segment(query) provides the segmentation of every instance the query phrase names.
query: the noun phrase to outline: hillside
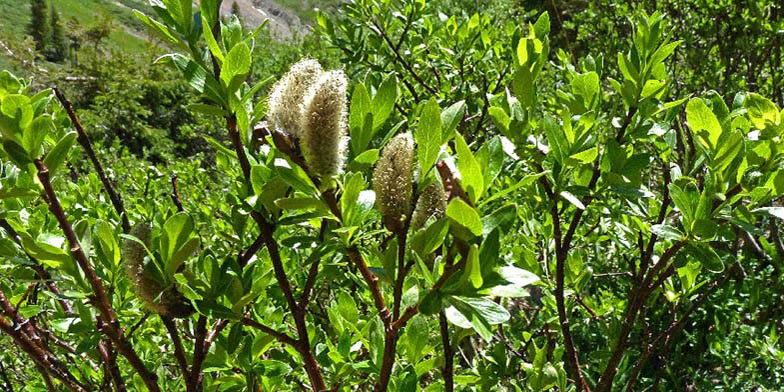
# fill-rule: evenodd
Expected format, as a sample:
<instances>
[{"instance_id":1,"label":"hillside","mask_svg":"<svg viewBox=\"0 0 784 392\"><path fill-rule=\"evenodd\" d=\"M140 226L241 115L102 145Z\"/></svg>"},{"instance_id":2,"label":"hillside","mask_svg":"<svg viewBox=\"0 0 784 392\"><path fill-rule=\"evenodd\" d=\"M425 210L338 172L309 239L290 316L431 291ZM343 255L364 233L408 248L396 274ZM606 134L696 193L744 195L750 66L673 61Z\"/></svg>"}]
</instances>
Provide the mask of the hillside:
<instances>
[{"instance_id":1,"label":"hillside","mask_svg":"<svg viewBox=\"0 0 784 392\"><path fill-rule=\"evenodd\" d=\"M102 43L107 49L121 48L124 52L137 53L142 52L149 44L149 38L144 25L137 20L132 11L138 9L144 12L150 11L148 0L49 0L47 4L53 4L58 12L67 36L71 34L88 34L89 30L104 26L110 26L110 34ZM327 9L339 4L340 0L309 0L305 1L283 0L225 0L220 11L225 16L231 15L233 3L237 3L244 23L250 28L256 27L266 19L270 19L269 28L275 38L286 40L306 31L308 25L314 14L314 8ZM0 46L0 69L13 69L19 71L22 63L31 59L33 55L29 42L24 42L26 35L26 27L30 21L30 8L28 0L0 0ZM36 66L58 66L45 62L38 62Z\"/></svg>"}]
</instances>

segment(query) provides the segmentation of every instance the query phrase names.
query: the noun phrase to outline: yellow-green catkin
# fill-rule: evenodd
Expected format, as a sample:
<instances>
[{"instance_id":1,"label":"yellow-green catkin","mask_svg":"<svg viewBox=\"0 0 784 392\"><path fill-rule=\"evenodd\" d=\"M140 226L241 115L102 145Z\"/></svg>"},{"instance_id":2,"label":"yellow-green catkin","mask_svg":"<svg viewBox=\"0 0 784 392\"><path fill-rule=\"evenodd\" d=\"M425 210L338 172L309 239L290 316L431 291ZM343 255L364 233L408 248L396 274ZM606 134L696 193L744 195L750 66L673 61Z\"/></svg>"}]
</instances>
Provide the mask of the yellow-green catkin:
<instances>
[{"instance_id":1,"label":"yellow-green catkin","mask_svg":"<svg viewBox=\"0 0 784 392\"><path fill-rule=\"evenodd\" d=\"M310 174L323 179L336 175L341 171L345 158L347 142L346 118L347 114L347 80L345 74L341 71L329 71L322 74L318 81L306 92L302 108L302 114L300 126L300 147Z\"/></svg>"},{"instance_id":2,"label":"yellow-green catkin","mask_svg":"<svg viewBox=\"0 0 784 392\"><path fill-rule=\"evenodd\" d=\"M433 182L424 189L418 198L416 206L412 215L410 227L415 231L425 226L428 220L432 217L439 219L444 216L447 205L446 195L442 185L437 182Z\"/></svg>"},{"instance_id":3,"label":"yellow-green catkin","mask_svg":"<svg viewBox=\"0 0 784 392\"><path fill-rule=\"evenodd\" d=\"M147 254L143 246L137 242L127 239L123 241L122 254L126 274L131 283L134 292L144 303L147 308L161 315L176 318L184 318L189 316L195 311L187 299L173 287L166 289L156 280L150 276L145 267L145 258ZM133 228L130 234L136 237L149 247L151 236L151 227L147 224L139 224Z\"/></svg>"},{"instance_id":4,"label":"yellow-green catkin","mask_svg":"<svg viewBox=\"0 0 784 392\"><path fill-rule=\"evenodd\" d=\"M315 59L303 59L293 65L287 73L277 82L273 86L268 101L267 119L272 129L280 129L284 130L293 136L299 138L301 134L300 126L302 114L302 104L305 94L311 86L318 81L323 72L321 65Z\"/></svg>"},{"instance_id":5,"label":"yellow-green catkin","mask_svg":"<svg viewBox=\"0 0 784 392\"><path fill-rule=\"evenodd\" d=\"M411 213L415 164L415 150L414 141L410 133L402 133L392 138L382 152L373 174L373 187L376 194L376 204L382 215L385 226L392 232L399 232L405 228L405 224Z\"/></svg>"}]
</instances>

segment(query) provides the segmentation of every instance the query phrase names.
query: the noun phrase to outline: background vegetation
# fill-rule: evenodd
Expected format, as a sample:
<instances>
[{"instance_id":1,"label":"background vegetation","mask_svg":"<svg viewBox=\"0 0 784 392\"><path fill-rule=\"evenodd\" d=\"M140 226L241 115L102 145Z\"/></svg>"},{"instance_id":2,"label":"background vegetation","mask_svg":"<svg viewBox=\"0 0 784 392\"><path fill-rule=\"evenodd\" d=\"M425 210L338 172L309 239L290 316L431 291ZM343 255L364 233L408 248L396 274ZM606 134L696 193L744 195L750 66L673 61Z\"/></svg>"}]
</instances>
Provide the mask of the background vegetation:
<instances>
[{"instance_id":1,"label":"background vegetation","mask_svg":"<svg viewBox=\"0 0 784 392\"><path fill-rule=\"evenodd\" d=\"M209 47L203 31L171 16L176 1L0 1L0 68L13 72L0 75L3 142L25 132L7 97L29 96L31 116L52 122L38 143L20 141L24 159L6 143L0 151L0 320L11 327L0 334L0 390L146 390L293 390L317 389L319 379L334 390L533 390L679 390L776 391L784 385L783 305L784 137L784 5L762 0L637 1L389 0L243 2L222 12L218 48ZM264 116L272 83L304 57L317 59L325 70L343 69L348 79L348 148L344 173L328 180L316 176L303 158L299 139L282 138ZM130 225L150 224L156 241L187 214L183 239L197 238L199 250L159 279L182 292L196 313L178 321L154 312L125 272ZM416 198L432 183L445 183L451 211L404 235L387 223L372 171L394 135L410 133L416 142ZM203 85L222 69L211 58L229 55L243 41L250 48L247 68L218 90L245 101L216 100ZM51 206L58 199L117 315L106 317L96 291ZM258 31L251 15L231 15L251 4L268 13L273 20ZM301 314L291 305L278 266L304 300ZM34 163L41 156L52 172L52 199ZM69 100L88 137L78 136L62 104ZM132 10L167 24L172 37L159 34ZM22 333L42 348L46 362L20 344ZM106 176L99 175L84 144L88 138ZM155 248L147 266L171 260ZM393 313L388 321L378 304L377 291ZM182 64L198 65L204 74L190 72ZM378 278L377 290L364 271ZM34 24L36 6L44 19ZM315 360L318 372L302 364ZM124 208L112 199L115 188Z\"/></svg>"}]
</instances>

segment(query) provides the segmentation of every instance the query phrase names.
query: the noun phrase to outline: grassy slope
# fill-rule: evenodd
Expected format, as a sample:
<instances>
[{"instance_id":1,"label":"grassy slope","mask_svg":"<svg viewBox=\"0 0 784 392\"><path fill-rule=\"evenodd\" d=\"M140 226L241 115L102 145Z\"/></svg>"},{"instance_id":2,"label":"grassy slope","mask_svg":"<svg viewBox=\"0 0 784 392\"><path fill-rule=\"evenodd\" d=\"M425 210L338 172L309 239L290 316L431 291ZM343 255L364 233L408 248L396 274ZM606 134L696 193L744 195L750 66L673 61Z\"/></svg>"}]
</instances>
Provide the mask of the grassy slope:
<instances>
[{"instance_id":1,"label":"grassy slope","mask_svg":"<svg viewBox=\"0 0 784 392\"><path fill-rule=\"evenodd\" d=\"M141 24L137 22L131 10L133 8L145 8L146 0L47 0L50 6L54 4L61 17L61 22L67 30L67 22L73 18L77 20L83 28L88 28L107 18L111 20L114 26L113 31L106 43L107 47L120 49L124 51L137 52L143 51L147 46L143 38L144 34ZM28 0L0 0L0 39L13 40L17 42L22 41L26 34L26 27L30 20L30 8ZM0 69L4 69L13 62L4 53L0 53Z\"/></svg>"}]
</instances>

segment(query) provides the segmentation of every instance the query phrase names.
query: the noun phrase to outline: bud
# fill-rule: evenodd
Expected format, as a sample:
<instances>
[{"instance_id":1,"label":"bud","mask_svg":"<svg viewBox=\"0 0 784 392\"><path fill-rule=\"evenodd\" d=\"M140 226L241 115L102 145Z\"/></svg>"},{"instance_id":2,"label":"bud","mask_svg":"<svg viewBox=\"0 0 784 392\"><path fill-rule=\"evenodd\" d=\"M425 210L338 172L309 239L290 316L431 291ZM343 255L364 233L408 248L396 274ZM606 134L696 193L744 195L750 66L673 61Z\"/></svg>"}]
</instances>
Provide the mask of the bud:
<instances>
[{"instance_id":1,"label":"bud","mask_svg":"<svg viewBox=\"0 0 784 392\"><path fill-rule=\"evenodd\" d=\"M347 141L346 131L347 89L347 80L343 71L330 71L322 74L318 81L306 93L302 108L300 146L310 173L318 178L326 178L339 173L344 163Z\"/></svg>"},{"instance_id":2,"label":"bud","mask_svg":"<svg viewBox=\"0 0 784 392\"><path fill-rule=\"evenodd\" d=\"M410 133L403 133L394 137L383 150L373 174L373 185L376 195L377 205L382 215L385 226L392 232L399 232L404 228L412 207L411 203L413 190L415 154L414 141Z\"/></svg>"},{"instance_id":3,"label":"bud","mask_svg":"<svg viewBox=\"0 0 784 392\"><path fill-rule=\"evenodd\" d=\"M143 246L137 242L125 239L123 244L122 251L126 274L131 283L134 292L144 303L147 308L159 314L175 318L184 318L189 316L194 312L194 308L186 298L173 287L165 290L161 283L151 277L145 267L145 259L147 253ZM151 227L147 224L139 224L133 228L130 234L136 237L149 247L151 238Z\"/></svg>"},{"instance_id":4,"label":"bud","mask_svg":"<svg viewBox=\"0 0 784 392\"><path fill-rule=\"evenodd\" d=\"M300 121L302 114L301 104L306 92L319 78L323 71L318 61L311 59L303 59L293 65L287 73L277 82L273 86L269 96L267 118L273 129L282 129L296 137L300 137Z\"/></svg>"},{"instance_id":5,"label":"bud","mask_svg":"<svg viewBox=\"0 0 784 392\"><path fill-rule=\"evenodd\" d=\"M435 217L435 219L439 219L444 216L447 205L447 200L446 195L442 186L439 182L434 182L427 186L419 197L411 219L411 226L414 231L424 227L430 217Z\"/></svg>"}]
</instances>

